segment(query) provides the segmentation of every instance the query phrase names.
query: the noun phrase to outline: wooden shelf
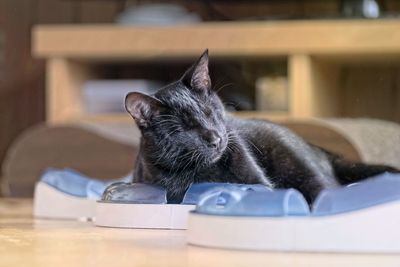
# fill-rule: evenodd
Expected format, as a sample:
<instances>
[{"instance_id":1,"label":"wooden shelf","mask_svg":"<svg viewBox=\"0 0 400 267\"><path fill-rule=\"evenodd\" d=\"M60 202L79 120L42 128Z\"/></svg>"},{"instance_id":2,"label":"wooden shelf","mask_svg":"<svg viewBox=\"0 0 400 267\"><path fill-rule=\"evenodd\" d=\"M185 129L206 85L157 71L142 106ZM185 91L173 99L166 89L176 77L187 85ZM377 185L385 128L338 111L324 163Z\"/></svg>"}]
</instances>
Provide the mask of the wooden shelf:
<instances>
[{"instance_id":1,"label":"wooden shelf","mask_svg":"<svg viewBox=\"0 0 400 267\"><path fill-rule=\"evenodd\" d=\"M342 60L349 60L354 56L354 60L363 60L367 57L375 58L385 56L390 57L400 54L400 20L346 20L271 22L247 22L203 23L184 26L153 27L147 26L138 27L109 25L84 25L38 26L33 29L33 51L34 55L47 58L52 57L64 57L91 60L123 60L164 59L188 57L197 57L202 50L209 47L212 57L266 57L285 56L295 54L309 54L334 58L340 55Z\"/></svg>"},{"instance_id":2,"label":"wooden shelf","mask_svg":"<svg viewBox=\"0 0 400 267\"><path fill-rule=\"evenodd\" d=\"M400 20L344 20L272 22L243 22L205 23L183 26L153 27L148 26L86 25L36 26L33 30L33 55L47 59L47 122L58 123L74 120L82 120L117 121L126 119L109 114L95 117L85 114L81 94L82 85L86 80L97 77L91 68L99 62L174 60L196 58L206 48L210 49L211 58L256 58L261 60L278 57L286 59L289 85L289 111L285 114L266 114L272 118L304 118L330 116L341 116L341 105L343 94L341 90L341 68L344 64L370 62L400 62ZM253 117L266 115L254 113L249 113Z\"/></svg>"}]
</instances>

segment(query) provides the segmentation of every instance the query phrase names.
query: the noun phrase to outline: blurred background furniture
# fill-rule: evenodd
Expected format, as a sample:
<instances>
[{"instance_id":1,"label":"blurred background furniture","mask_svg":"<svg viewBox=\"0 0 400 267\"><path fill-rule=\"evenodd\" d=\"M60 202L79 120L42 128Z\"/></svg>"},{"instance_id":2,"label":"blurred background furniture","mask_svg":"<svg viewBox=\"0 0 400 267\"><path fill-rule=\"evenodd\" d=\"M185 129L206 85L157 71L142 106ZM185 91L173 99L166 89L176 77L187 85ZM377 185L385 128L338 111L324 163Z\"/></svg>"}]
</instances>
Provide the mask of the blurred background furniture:
<instances>
[{"instance_id":1,"label":"blurred background furniture","mask_svg":"<svg viewBox=\"0 0 400 267\"><path fill-rule=\"evenodd\" d=\"M17 138L8 151L2 166L3 176L2 184L3 194L9 196L28 197L32 196L34 185L44 171L49 167L58 168L71 168L92 177L100 179L113 179L121 177L132 171L139 143L140 133L132 124L120 123L89 123L85 122L66 125L38 125L27 130ZM296 120L281 122L286 126L301 136L309 142L341 155L350 160L388 164L400 168L400 160L397 156L400 152L400 125L380 120L362 119L314 119L300 120Z\"/></svg>"},{"instance_id":2,"label":"blurred background furniture","mask_svg":"<svg viewBox=\"0 0 400 267\"><path fill-rule=\"evenodd\" d=\"M33 34L33 54L47 59L47 121L54 123L85 119L117 119L128 118L127 113L117 117L110 114L98 116L88 116L84 110L81 91L84 81L100 75L96 70L97 65L124 62L144 61L148 63L161 61L194 60L205 48L209 48L212 61L227 58L244 60L250 58L259 58L270 64L269 60L275 58L286 62L289 97L288 112L271 112L263 115L272 118L285 118L336 117L354 115L350 110L356 108L359 115L369 115L375 112L389 114L395 110L400 100L398 93L392 94L381 91L378 84L373 95L374 105L365 105L371 95L365 94L364 90L357 92L353 91L352 98L347 95L342 69L347 64L369 64L374 65L380 62L393 62L400 57L400 35L398 31L400 27L400 21L393 20L383 21L302 21L269 23L265 22L228 22L210 23L165 27L132 26L126 27L108 25L72 26L40 26L35 28ZM397 111L385 119L400 120L400 113ZM363 104L357 105L354 98Z\"/></svg>"},{"instance_id":3,"label":"blurred background furniture","mask_svg":"<svg viewBox=\"0 0 400 267\"><path fill-rule=\"evenodd\" d=\"M99 111L99 93L87 94L87 82L102 81L154 80L162 84L176 79L207 46L210 50L213 85L229 108L239 116L269 119L300 124L300 134L306 137L324 136L322 128L329 128L328 132L332 132L332 125L310 126L309 119L313 117L365 117L400 122L400 49L399 20L400 2L395 0L374 0L380 13L372 20L359 11L359 3L372 1L311 0L217 1L185 1L23 0L15 1L7 0L0 3L0 163L6 156L0 178L8 186L5 191L14 188L23 195L29 195L34 181L45 167L67 167L76 168L87 174L104 178L120 175L132 167L135 146L138 138L130 118L124 112ZM354 135L345 134L354 130L344 126L346 130L333 129L337 135L348 142L361 160L370 160ZM115 167L106 163L119 155L126 155ZM335 143L336 137L323 138L322 146ZM386 149L377 140L371 147ZM356 8L348 14L345 8L349 4ZM73 154L80 154L79 161L73 158ZM46 121L47 126L33 126ZM399 136L394 134L393 141Z\"/></svg>"}]
</instances>

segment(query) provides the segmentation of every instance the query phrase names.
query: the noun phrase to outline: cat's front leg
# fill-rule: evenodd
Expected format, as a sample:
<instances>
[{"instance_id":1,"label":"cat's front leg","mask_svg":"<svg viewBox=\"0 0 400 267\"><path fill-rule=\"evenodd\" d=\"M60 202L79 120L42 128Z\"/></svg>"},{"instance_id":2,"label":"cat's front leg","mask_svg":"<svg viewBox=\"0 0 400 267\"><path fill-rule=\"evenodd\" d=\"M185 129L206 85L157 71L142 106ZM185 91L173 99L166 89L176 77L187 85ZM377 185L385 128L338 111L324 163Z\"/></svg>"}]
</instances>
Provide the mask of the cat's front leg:
<instances>
[{"instance_id":1,"label":"cat's front leg","mask_svg":"<svg viewBox=\"0 0 400 267\"><path fill-rule=\"evenodd\" d=\"M237 176L239 180L243 181L244 183L255 184L260 183L272 188L274 187L268 176L266 175L264 170L259 166L254 155L252 153L247 147L245 143L238 136L232 137L231 144L228 144L231 155L230 156L231 161L230 164L230 171Z\"/></svg>"}]
</instances>

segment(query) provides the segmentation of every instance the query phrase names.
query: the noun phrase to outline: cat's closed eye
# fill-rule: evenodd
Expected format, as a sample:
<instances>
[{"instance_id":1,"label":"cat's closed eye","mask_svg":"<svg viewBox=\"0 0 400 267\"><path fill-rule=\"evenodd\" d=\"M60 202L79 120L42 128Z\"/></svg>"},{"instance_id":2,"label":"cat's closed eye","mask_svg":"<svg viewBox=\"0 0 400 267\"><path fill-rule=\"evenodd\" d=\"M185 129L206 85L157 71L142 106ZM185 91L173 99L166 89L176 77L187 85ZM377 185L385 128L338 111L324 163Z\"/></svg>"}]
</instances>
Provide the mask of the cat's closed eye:
<instances>
[{"instance_id":1,"label":"cat's closed eye","mask_svg":"<svg viewBox=\"0 0 400 267\"><path fill-rule=\"evenodd\" d=\"M184 120L184 124L186 129L189 130L195 129L195 128L199 127L199 125L195 120L188 118Z\"/></svg>"}]
</instances>

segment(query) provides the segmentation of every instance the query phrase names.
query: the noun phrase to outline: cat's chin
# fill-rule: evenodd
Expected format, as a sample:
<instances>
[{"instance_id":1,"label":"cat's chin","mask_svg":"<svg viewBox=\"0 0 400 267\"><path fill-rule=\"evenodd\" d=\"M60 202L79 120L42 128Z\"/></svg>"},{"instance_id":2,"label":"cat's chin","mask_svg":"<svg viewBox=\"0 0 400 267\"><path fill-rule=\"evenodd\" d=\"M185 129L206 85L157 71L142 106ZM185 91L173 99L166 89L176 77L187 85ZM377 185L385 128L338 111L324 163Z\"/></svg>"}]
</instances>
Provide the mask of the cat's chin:
<instances>
[{"instance_id":1,"label":"cat's chin","mask_svg":"<svg viewBox=\"0 0 400 267\"><path fill-rule=\"evenodd\" d=\"M224 145L223 148L219 149L219 150L214 152L209 158L209 160L211 164L215 163L221 159L222 155L223 155L226 148L226 145Z\"/></svg>"},{"instance_id":2,"label":"cat's chin","mask_svg":"<svg viewBox=\"0 0 400 267\"><path fill-rule=\"evenodd\" d=\"M213 164L219 161L221 158L223 154L222 152L217 152L219 153L215 153L208 158L209 159L209 163L212 164Z\"/></svg>"},{"instance_id":3,"label":"cat's chin","mask_svg":"<svg viewBox=\"0 0 400 267\"><path fill-rule=\"evenodd\" d=\"M215 156L210 158L210 163L216 163L221 157L221 155L215 155Z\"/></svg>"}]
</instances>

